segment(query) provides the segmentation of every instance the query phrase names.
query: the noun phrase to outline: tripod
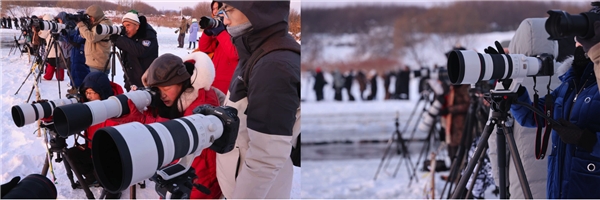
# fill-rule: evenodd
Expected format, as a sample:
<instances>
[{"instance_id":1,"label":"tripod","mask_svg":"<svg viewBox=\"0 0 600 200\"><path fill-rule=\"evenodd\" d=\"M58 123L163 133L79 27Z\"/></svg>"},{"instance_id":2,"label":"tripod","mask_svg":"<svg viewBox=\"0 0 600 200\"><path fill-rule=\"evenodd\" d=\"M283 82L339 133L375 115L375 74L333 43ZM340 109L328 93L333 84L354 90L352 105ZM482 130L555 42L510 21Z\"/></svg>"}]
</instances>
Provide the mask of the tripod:
<instances>
[{"instance_id":1,"label":"tripod","mask_svg":"<svg viewBox=\"0 0 600 200\"><path fill-rule=\"evenodd\" d=\"M421 115L422 116L424 112L427 112L428 107L431 103L432 102L431 97L431 91L427 90L424 90L421 94L422 98L420 98L415 106L412 111L404 129L402 132L406 132L414 116L419 116L417 119L414 124L413 128L411 132L410 141L413 141L416 130L422 118L420 117ZM415 114L421 103L422 102L423 102L423 106L421 111L416 115Z\"/></svg>"},{"instance_id":2,"label":"tripod","mask_svg":"<svg viewBox=\"0 0 600 200\"><path fill-rule=\"evenodd\" d=\"M402 157L398 163L395 171L392 177L395 177L401 165L402 161L406 160L405 164L409 173L409 180L410 178L409 186L411 185L413 178L418 182L418 179L414 170L411 175L411 169L415 168L411 160L410 154L403 138L399 129L399 113L400 112L396 111L395 126L396 130L395 131L387 142L387 146L381 161L374 177L375 181L382 166L385 162L386 158L389 160L386 165L386 169L391 161L391 156L388 156L390 150L393 144L393 141L396 140L396 150L397 154L402 154Z\"/></svg>"},{"instance_id":3,"label":"tripod","mask_svg":"<svg viewBox=\"0 0 600 200\"><path fill-rule=\"evenodd\" d=\"M18 49L19 52L21 52L21 57L23 53L23 49L21 48L21 44L19 42L20 38L21 40L22 35L22 33L17 40L16 35L12 38L14 38L14 44L11 48L8 54L9 57L12 54L16 53Z\"/></svg>"},{"instance_id":4,"label":"tripod","mask_svg":"<svg viewBox=\"0 0 600 200\"><path fill-rule=\"evenodd\" d=\"M46 131L45 136L50 138L48 142L50 146L47 153L47 158L45 161L42 171L42 175L45 177L52 165L51 163L51 159L56 152L56 157L55 161L59 163L59 162L63 161L67 173L67 177L69 178L72 188L75 189L77 186L73 179L73 173L74 173L86 195L87 198L91 199L95 199L93 194L90 190L88 185L82 175L74 168L72 168L70 163L73 163L70 157L66 153L67 148L66 139L58 136L54 129L53 130L54 124L44 124L43 126Z\"/></svg>"},{"instance_id":5,"label":"tripod","mask_svg":"<svg viewBox=\"0 0 600 200\"><path fill-rule=\"evenodd\" d=\"M452 164L450 168L450 173L448 177L448 180L444 186L440 197L441 199L443 195L446 191L446 188L449 186L447 198L450 198L451 192L455 182L457 181L460 176L461 169L464 169L465 162L462 162L467 160L468 155L467 153L473 140L473 132L474 128L479 131L480 130L478 120L478 111L485 113L486 109L479 100L478 93L479 90L474 88L469 89L470 103L466 117L461 143L458 150L452 159L453 160ZM479 161L478 169L481 165L482 156ZM478 170L474 173L478 175Z\"/></svg>"},{"instance_id":6,"label":"tripod","mask_svg":"<svg viewBox=\"0 0 600 200\"><path fill-rule=\"evenodd\" d=\"M48 61L48 57L51 49L54 49L56 57L55 60L55 67L59 68L58 67L59 60L59 56L61 60L65 65L67 69L67 76L71 79L69 80L73 80L73 79L70 73L70 67L67 63L65 59L62 55L64 55L61 48L58 47L58 43L57 42L59 35L58 33L51 33L50 44L51 45L47 46L46 53L44 58L39 67L40 69L35 79L35 81L39 83L40 82L41 74L43 73L44 69L45 66ZM16 92L15 95L20 91L20 89L23 85L29 76L35 70L32 70L27 76L19 88ZM34 89L35 89L35 84L34 84L31 89L28 98L25 102L29 102L29 98L30 99ZM58 80L59 98L61 98L60 84L60 80ZM36 62L31 66L35 66Z\"/></svg>"},{"instance_id":7,"label":"tripod","mask_svg":"<svg viewBox=\"0 0 600 200\"><path fill-rule=\"evenodd\" d=\"M112 43L112 46L111 51L109 55L109 58L105 64L103 68L103 73L106 73L106 71L108 68L109 63L112 63L111 70L111 82L114 82L114 77L116 74L116 57L118 58L123 70L125 71L125 66L122 61L120 53L117 52L116 49L115 43ZM124 73L128 81L129 79L129 77L127 75L127 73Z\"/></svg>"},{"instance_id":8,"label":"tripod","mask_svg":"<svg viewBox=\"0 0 600 200\"><path fill-rule=\"evenodd\" d=\"M526 176L514 139L512 131L512 121L508 121L508 113L511 104L517 96L515 93L501 93L492 90L491 94L494 101L490 115L483 132L472 160L468 163L467 168L463 176L462 176L456 189L453 193L451 198L456 199L465 197L465 187L476 165L484 151L488 149L487 142L493 130L497 126L498 159L499 177L500 181L499 186L501 199L506 199L508 194L506 190L506 174L508 169L506 167L506 157L505 144L508 144L518 176L525 198L531 199L532 197L531 191L528 185Z\"/></svg>"}]
</instances>

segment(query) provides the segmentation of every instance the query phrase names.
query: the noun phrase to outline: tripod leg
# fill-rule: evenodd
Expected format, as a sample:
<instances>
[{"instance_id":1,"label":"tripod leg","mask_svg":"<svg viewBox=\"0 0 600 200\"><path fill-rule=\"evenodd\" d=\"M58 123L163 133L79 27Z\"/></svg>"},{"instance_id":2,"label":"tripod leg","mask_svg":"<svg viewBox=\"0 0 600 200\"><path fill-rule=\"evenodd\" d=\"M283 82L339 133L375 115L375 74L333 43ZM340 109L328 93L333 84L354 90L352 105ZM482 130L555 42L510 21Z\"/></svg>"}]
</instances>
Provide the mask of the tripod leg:
<instances>
[{"instance_id":1,"label":"tripod leg","mask_svg":"<svg viewBox=\"0 0 600 200\"><path fill-rule=\"evenodd\" d=\"M505 129L506 134L505 134L508 139L507 141L508 143L511 154L512 154L513 162L515 165L522 190L524 194L524 197L528 199L532 199L533 197L530 188L528 184L527 178L522 164L518 150L515 143L514 136L512 132L512 127L508 128L504 125L503 126L504 131Z\"/></svg>"},{"instance_id":2,"label":"tripod leg","mask_svg":"<svg viewBox=\"0 0 600 200\"><path fill-rule=\"evenodd\" d=\"M380 163L378 169L377 167L376 173L374 177L374 179L375 181L383 164L391 148L393 140L394 135L393 133L391 137L388 141L386 149Z\"/></svg>"},{"instance_id":3,"label":"tripod leg","mask_svg":"<svg viewBox=\"0 0 600 200\"><path fill-rule=\"evenodd\" d=\"M88 199L95 199L95 198L92 192L90 191L89 186L86 182L82 175L78 171L76 168L72 168L73 173L74 173L82 187ZM64 158L66 162L71 163L73 163L69 156L67 156L65 152L62 152Z\"/></svg>"},{"instance_id":4,"label":"tripod leg","mask_svg":"<svg viewBox=\"0 0 600 200\"><path fill-rule=\"evenodd\" d=\"M49 168L49 158L48 153L47 153L45 161L43 167L41 175L46 176Z\"/></svg>"},{"instance_id":5,"label":"tripod leg","mask_svg":"<svg viewBox=\"0 0 600 200\"><path fill-rule=\"evenodd\" d=\"M72 186L76 185L75 184L75 180L74 182L72 168L69 162L65 159L63 160L63 164L64 164L67 175L67 177L68 177L70 181ZM65 156L66 158L66 154L62 154L64 158Z\"/></svg>"},{"instance_id":6,"label":"tripod leg","mask_svg":"<svg viewBox=\"0 0 600 200\"><path fill-rule=\"evenodd\" d=\"M468 163L467 168L464 172L464 174L461 178L457 187L453 193L451 198L453 199L457 199L463 197L462 194L464 192L467 182L471 175L474 169L477 162L482 155L485 149L486 151L487 147L487 142L495 125L496 125L495 120L490 120L492 121L488 121L488 123L484 129L484 131L478 144L474 155L472 160Z\"/></svg>"},{"instance_id":7,"label":"tripod leg","mask_svg":"<svg viewBox=\"0 0 600 200\"><path fill-rule=\"evenodd\" d=\"M471 196L471 195L473 191L474 186L476 182L480 171L482 167L483 163L484 156L481 156L479 160L475 170L474 172L474 176L470 185L468 188L467 192L468 192L467 196Z\"/></svg>"},{"instance_id":8,"label":"tripod leg","mask_svg":"<svg viewBox=\"0 0 600 200\"><path fill-rule=\"evenodd\" d=\"M499 184L500 198L503 199L509 198L508 197L507 185L506 181L508 178L507 170L506 153L506 140L504 130L506 130L502 128L498 128L496 133L497 135L497 154L499 177Z\"/></svg>"},{"instance_id":9,"label":"tripod leg","mask_svg":"<svg viewBox=\"0 0 600 200\"><path fill-rule=\"evenodd\" d=\"M135 184L131 186L130 187L130 199L136 199L136 186Z\"/></svg>"}]
</instances>

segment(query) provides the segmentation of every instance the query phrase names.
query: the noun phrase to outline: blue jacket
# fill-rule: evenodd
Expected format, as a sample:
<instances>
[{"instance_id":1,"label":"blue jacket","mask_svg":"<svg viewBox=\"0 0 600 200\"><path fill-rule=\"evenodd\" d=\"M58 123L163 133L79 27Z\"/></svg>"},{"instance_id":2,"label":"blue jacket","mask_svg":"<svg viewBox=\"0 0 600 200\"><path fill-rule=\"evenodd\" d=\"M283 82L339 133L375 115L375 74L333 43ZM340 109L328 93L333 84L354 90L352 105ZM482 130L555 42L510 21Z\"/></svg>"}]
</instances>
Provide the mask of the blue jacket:
<instances>
[{"instance_id":1,"label":"blue jacket","mask_svg":"<svg viewBox=\"0 0 600 200\"><path fill-rule=\"evenodd\" d=\"M552 129L552 142L551 153L548 157L548 165L547 198L567 198L571 199L582 198L600 198L600 143L597 143L593 148L592 152L587 152L576 145L568 144L564 143L556 133ZM590 62L584 70L582 77L579 82L574 76L572 68L559 78L563 83L551 93L555 99L553 115L554 119L566 119L580 128L596 134L600 142L600 95L593 69L593 63ZM517 122L526 127L535 127L535 123L532 111L522 106L513 104L511 110ZM531 104L528 93L518 98L518 101L525 102ZM538 108L541 108L545 99L541 97Z\"/></svg>"},{"instance_id":2,"label":"blue jacket","mask_svg":"<svg viewBox=\"0 0 600 200\"><path fill-rule=\"evenodd\" d=\"M71 74L73 81L73 86L78 89L84 79L90 72L89 67L85 64L86 58L85 60L84 45L86 40L80 36L78 29L73 29L68 34L68 42L74 46L71 50Z\"/></svg>"}]
</instances>

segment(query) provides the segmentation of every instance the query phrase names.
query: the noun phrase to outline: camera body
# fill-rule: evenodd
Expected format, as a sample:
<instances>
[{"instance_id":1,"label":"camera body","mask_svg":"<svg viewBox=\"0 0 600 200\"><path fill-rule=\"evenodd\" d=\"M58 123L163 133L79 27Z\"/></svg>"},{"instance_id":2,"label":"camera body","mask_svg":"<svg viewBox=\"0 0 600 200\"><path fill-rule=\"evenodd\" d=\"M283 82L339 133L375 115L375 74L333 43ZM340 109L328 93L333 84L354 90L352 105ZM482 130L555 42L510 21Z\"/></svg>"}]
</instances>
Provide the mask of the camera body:
<instances>
[{"instance_id":1,"label":"camera body","mask_svg":"<svg viewBox=\"0 0 600 200\"><path fill-rule=\"evenodd\" d=\"M90 19L88 14L83 14L83 12L79 12L75 14L66 14L66 19L71 20L77 23L80 22L84 22L86 24L90 24Z\"/></svg>"},{"instance_id":2,"label":"camera body","mask_svg":"<svg viewBox=\"0 0 600 200\"><path fill-rule=\"evenodd\" d=\"M592 12L584 12L576 15L572 15L562 10L550 10L546 12L550 15L545 24L545 30L549 33L550 37L547 39L556 40L570 36L578 36L582 38L587 39L591 38L595 35L594 30L594 23L600 19L600 15L596 13ZM592 7L600 9L600 2L591 2Z\"/></svg>"}]
</instances>

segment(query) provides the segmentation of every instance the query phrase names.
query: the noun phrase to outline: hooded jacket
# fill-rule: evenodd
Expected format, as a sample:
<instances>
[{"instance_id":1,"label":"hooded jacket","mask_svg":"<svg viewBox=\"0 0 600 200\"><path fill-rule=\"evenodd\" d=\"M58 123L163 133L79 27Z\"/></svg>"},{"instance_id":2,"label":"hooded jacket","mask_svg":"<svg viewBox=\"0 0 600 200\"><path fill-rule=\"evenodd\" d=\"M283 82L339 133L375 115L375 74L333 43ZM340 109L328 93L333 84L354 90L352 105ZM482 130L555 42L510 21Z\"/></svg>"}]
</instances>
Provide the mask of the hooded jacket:
<instances>
[{"instance_id":1,"label":"hooded jacket","mask_svg":"<svg viewBox=\"0 0 600 200\"><path fill-rule=\"evenodd\" d=\"M192 23L189 29L189 35L190 33L188 40L190 42L197 42L198 38L198 32L200 29L198 23L199 22L192 22Z\"/></svg>"},{"instance_id":2,"label":"hooded jacket","mask_svg":"<svg viewBox=\"0 0 600 200\"><path fill-rule=\"evenodd\" d=\"M86 65L90 67L101 71L105 71L105 66L108 61L109 56L110 52L111 43L109 39L110 35L100 35L96 34L96 26L100 24L107 25L112 25L112 21L110 19L106 18L101 8L95 5L91 5L93 6L88 7L85 13L93 17L94 17L95 21L89 29L83 22L79 22L77 26L79 30L80 34L86 41L84 48L85 55L86 59ZM108 69L110 66L107 66Z\"/></svg>"},{"instance_id":3,"label":"hooded jacket","mask_svg":"<svg viewBox=\"0 0 600 200\"><path fill-rule=\"evenodd\" d=\"M515 141L523 167L527 175L527 180L534 199L546 198L546 187L548 171L548 159L546 158L539 160L536 159L535 150L536 128L526 127L518 123L514 123L513 134ZM508 47L511 54L523 54L527 56L532 56L546 53L557 56L559 47L557 41L548 40L549 35L544 28L546 18L530 18L522 21ZM507 183L512 198L520 199L525 198L523 194L517 174L511 158L507 158L509 172ZM551 89L558 87L561 83L557 76L564 74L555 69L558 73L551 77L537 77L537 84L536 88L540 97L545 96L548 92L546 88L547 83L551 80ZM497 166L497 157L496 128L488 140L490 160L493 166ZM528 91L533 91L533 87L534 83L532 78L525 78L522 83L522 86L526 87ZM493 167L493 173L498 184L498 167ZM531 93L529 98L533 98L533 93ZM548 147L552 146L550 141ZM548 151L552 150L549 147Z\"/></svg>"},{"instance_id":4,"label":"hooded jacket","mask_svg":"<svg viewBox=\"0 0 600 200\"><path fill-rule=\"evenodd\" d=\"M79 33L79 30L75 29L70 31L67 39L69 43L73 45L73 47L71 50L71 58L70 56L71 62L71 76L73 80L74 87L79 88L84 79L88 74L90 72L89 68L85 63L86 61L84 49L84 45L86 41Z\"/></svg>"},{"instance_id":5,"label":"hooded jacket","mask_svg":"<svg viewBox=\"0 0 600 200\"><path fill-rule=\"evenodd\" d=\"M115 45L122 51L122 60L125 66L123 68L125 72L124 77L126 91L129 91L131 85L135 85L139 87L143 86L141 78L150 65L158 56L159 45L157 39L157 34L151 25L147 23L145 16L139 16L140 26L136 34L129 38L125 36L120 37L115 41Z\"/></svg>"},{"instance_id":6,"label":"hooded jacket","mask_svg":"<svg viewBox=\"0 0 600 200\"><path fill-rule=\"evenodd\" d=\"M253 27L250 31L232 39L238 52L239 62L232 79L225 105L235 107L238 111L240 122L239 132L235 149L229 153L217 155L218 170L217 175L225 198L289 198L293 173L292 162L290 158L291 149L299 132L300 110L300 55L290 50L279 50L268 53L259 59L252 65L250 56L262 54L259 49L265 47L273 41L296 42L288 32L289 1L252 2L248 1L228 1L227 3L242 12L249 20Z\"/></svg>"},{"instance_id":7,"label":"hooded jacket","mask_svg":"<svg viewBox=\"0 0 600 200\"><path fill-rule=\"evenodd\" d=\"M108 97L123 94L123 90L121 86L113 82L110 82L105 74L98 72L94 72L87 75L79 88L79 94L84 95L84 101L86 102L89 100L85 99L85 93L88 88L90 88L100 95L101 100L106 100ZM107 119L106 121L89 127L86 131L86 137L92 140L94 135L95 131L103 127L110 126L114 126L119 124ZM93 143L89 142L87 147L92 148L92 144Z\"/></svg>"}]
</instances>

